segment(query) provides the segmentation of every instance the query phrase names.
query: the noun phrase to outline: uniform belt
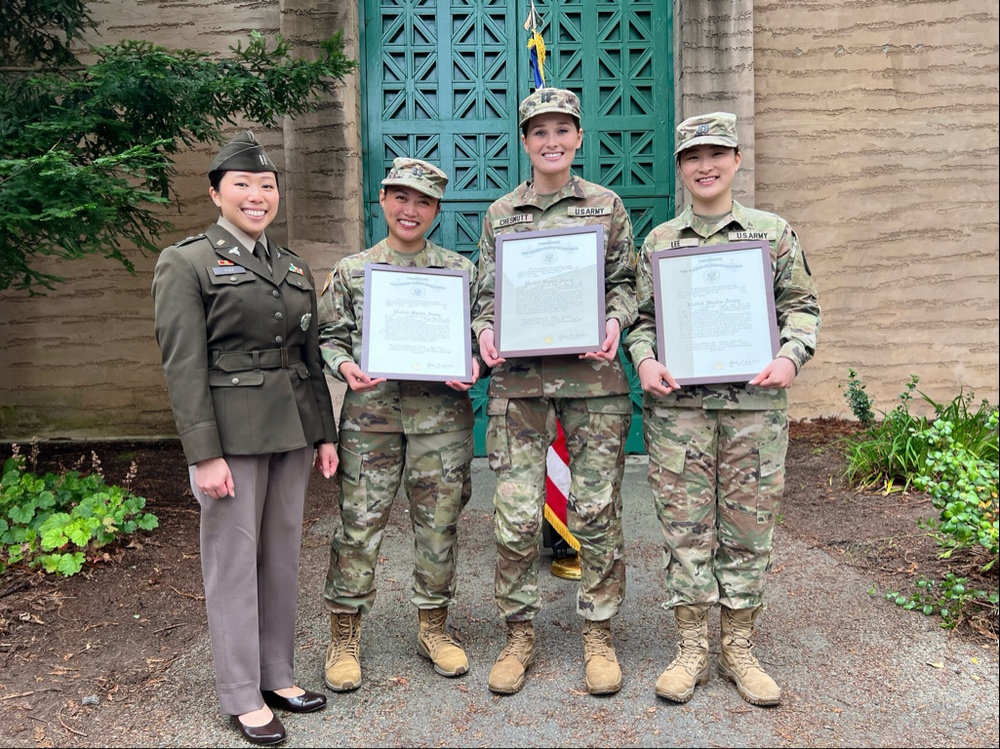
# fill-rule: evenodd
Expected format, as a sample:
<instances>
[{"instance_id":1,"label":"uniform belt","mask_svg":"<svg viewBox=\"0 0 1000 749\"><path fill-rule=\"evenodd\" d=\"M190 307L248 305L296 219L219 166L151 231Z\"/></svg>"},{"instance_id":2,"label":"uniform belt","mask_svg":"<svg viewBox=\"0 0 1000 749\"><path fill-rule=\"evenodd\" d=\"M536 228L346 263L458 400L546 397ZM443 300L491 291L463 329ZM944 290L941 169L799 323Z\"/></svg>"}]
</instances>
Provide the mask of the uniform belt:
<instances>
[{"instance_id":1,"label":"uniform belt","mask_svg":"<svg viewBox=\"0 0 1000 749\"><path fill-rule=\"evenodd\" d=\"M265 369L287 368L301 362L299 347L292 348L282 347L283 348L248 351L221 351L215 350L211 351L213 367L224 372L238 372Z\"/></svg>"}]
</instances>

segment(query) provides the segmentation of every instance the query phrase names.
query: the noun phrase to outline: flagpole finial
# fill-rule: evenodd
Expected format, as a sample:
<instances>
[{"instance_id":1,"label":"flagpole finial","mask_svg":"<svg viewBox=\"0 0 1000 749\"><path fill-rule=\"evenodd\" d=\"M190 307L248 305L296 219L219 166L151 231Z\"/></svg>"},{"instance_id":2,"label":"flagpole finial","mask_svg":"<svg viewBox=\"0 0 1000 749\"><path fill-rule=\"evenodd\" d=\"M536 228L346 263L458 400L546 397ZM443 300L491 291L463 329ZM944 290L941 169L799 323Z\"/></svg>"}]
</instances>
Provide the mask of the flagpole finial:
<instances>
[{"instance_id":1,"label":"flagpole finial","mask_svg":"<svg viewBox=\"0 0 1000 749\"><path fill-rule=\"evenodd\" d=\"M535 90L546 87L544 69L544 65L546 53L544 41L541 34L537 29L540 20L532 0L529 8L529 12L524 24L524 29L531 32L527 45L529 52L529 59L533 74Z\"/></svg>"}]
</instances>

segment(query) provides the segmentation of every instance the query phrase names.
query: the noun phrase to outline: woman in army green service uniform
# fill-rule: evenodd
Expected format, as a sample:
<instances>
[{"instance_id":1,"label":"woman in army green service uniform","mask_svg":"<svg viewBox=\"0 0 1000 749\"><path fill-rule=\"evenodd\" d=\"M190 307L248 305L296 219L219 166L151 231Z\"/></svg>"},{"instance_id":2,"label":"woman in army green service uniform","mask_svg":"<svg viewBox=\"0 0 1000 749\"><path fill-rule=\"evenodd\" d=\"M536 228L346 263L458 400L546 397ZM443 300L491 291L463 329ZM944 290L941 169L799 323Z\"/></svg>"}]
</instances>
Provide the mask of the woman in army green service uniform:
<instances>
[{"instance_id":1,"label":"woman in army green service uniform","mask_svg":"<svg viewBox=\"0 0 1000 749\"><path fill-rule=\"evenodd\" d=\"M639 375L644 392L644 434L649 460L649 479L664 537L664 555L668 598L663 607L673 609L680 638L677 655L658 679L655 690L661 698L681 703L691 700L695 687L709 680L707 615L714 604L721 604L721 646L718 670L750 704L778 705L782 691L750 652L754 624L762 608L765 574L771 560L772 537L784 484L784 458L787 446L786 392L799 370L814 354L821 317L816 290L805 256L790 225L776 214L746 208L732 199L732 184L741 161L734 114L715 113L687 119L677 127L676 161L692 203L678 217L655 228L643 243L637 274L639 319L624 341ZM780 347L778 355L748 382L679 386L669 371L656 358L656 332L651 255L661 249L726 244L744 239L749 234L768 240Z\"/></svg>"},{"instance_id":2,"label":"woman in army green service uniform","mask_svg":"<svg viewBox=\"0 0 1000 749\"><path fill-rule=\"evenodd\" d=\"M152 287L156 333L178 432L188 462L192 489L201 509L201 556L218 698L238 731L253 744L274 744L286 739L285 729L270 707L302 713L323 708L327 698L294 685L293 664L297 583L304 500L313 457L326 478L337 470L336 432L331 399L322 368L317 329L317 300L309 267L303 260L269 240L265 233L279 206L277 169L249 131L223 147L209 168L210 196L222 214L205 232L163 250L156 265Z\"/></svg>"},{"instance_id":3,"label":"woman in army green service uniform","mask_svg":"<svg viewBox=\"0 0 1000 749\"><path fill-rule=\"evenodd\" d=\"M484 359L493 370L489 389L487 449L498 483L494 501L497 560L495 597L507 630L507 642L489 675L489 689L502 695L520 691L535 656L534 620L539 611L538 552L545 497L546 452L555 437L557 418L566 433L571 484L567 507L567 526L580 543L581 576L576 609L582 618L586 688L593 694L610 694L621 688L622 676L612 642L611 618L618 613L625 591L620 485L624 467L624 446L631 418L628 380L617 357L620 334L634 321L634 248L631 222L618 194L571 174L571 165L583 139L579 98L572 91L542 87L523 100L518 110L523 144L532 164L532 178L492 204L485 217L480 242L479 312L472 324ZM597 353L500 359L494 337L497 234L582 226L602 224L604 235L606 338Z\"/></svg>"}]
</instances>

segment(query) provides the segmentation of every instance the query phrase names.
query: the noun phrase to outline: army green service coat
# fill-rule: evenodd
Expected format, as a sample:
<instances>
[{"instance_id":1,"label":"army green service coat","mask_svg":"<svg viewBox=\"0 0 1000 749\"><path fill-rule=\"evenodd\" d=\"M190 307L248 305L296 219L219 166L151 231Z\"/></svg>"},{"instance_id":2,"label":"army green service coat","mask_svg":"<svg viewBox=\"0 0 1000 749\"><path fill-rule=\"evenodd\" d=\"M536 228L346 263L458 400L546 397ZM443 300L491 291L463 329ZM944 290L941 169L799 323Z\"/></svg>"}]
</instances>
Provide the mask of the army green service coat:
<instances>
[{"instance_id":1,"label":"army green service coat","mask_svg":"<svg viewBox=\"0 0 1000 749\"><path fill-rule=\"evenodd\" d=\"M155 314L155 330L178 432L189 464L214 457L284 452L338 439L331 399L324 375L318 340L316 295L311 270L303 260L287 250L271 244L272 272L227 231L216 223L204 232L163 250L155 266L152 288Z\"/></svg>"}]
</instances>

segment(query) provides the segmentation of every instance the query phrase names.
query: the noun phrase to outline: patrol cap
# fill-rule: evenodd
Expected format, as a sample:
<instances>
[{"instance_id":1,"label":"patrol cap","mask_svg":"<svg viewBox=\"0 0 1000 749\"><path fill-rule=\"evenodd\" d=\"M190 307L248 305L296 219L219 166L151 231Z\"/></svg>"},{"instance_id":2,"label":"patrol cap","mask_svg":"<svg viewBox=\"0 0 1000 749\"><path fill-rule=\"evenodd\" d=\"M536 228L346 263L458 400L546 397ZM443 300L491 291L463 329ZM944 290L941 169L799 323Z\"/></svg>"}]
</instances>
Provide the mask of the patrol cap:
<instances>
[{"instance_id":1,"label":"patrol cap","mask_svg":"<svg viewBox=\"0 0 1000 749\"><path fill-rule=\"evenodd\" d=\"M397 185L411 188L430 197L440 200L443 196L449 178L440 168L422 160L404 157L398 157L393 160L393 164L386 177L381 182L382 186Z\"/></svg>"},{"instance_id":2,"label":"patrol cap","mask_svg":"<svg viewBox=\"0 0 1000 749\"><path fill-rule=\"evenodd\" d=\"M581 118L580 100L574 92L563 89L548 87L536 89L519 104L519 127L523 127L528 120L537 115L550 112L562 112L573 116L579 125Z\"/></svg>"},{"instance_id":3,"label":"patrol cap","mask_svg":"<svg viewBox=\"0 0 1000 749\"><path fill-rule=\"evenodd\" d=\"M252 132L246 131L239 134L228 143L222 147L217 155L210 165L208 173L227 171L262 172L272 172L277 174L278 170L256 139Z\"/></svg>"},{"instance_id":4,"label":"patrol cap","mask_svg":"<svg viewBox=\"0 0 1000 749\"><path fill-rule=\"evenodd\" d=\"M738 148L738 144L735 115L727 112L717 112L688 118L676 127L677 138L674 156L684 150L702 144L711 144L729 147Z\"/></svg>"}]
</instances>

